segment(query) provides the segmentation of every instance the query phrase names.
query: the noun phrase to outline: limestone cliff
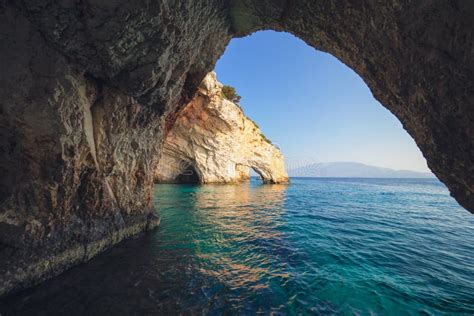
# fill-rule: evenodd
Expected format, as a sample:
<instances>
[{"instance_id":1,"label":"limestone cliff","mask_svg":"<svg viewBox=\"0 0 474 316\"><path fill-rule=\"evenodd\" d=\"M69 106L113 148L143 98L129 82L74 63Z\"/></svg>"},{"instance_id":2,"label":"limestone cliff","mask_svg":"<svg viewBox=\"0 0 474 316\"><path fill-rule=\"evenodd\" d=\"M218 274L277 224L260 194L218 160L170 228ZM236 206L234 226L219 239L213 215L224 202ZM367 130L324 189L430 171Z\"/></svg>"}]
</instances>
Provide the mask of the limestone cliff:
<instances>
[{"instance_id":1,"label":"limestone cliff","mask_svg":"<svg viewBox=\"0 0 474 316\"><path fill-rule=\"evenodd\" d=\"M200 86L196 95L179 114L165 138L161 157L155 172L155 182L162 182L232 183L249 179L250 168L254 169L261 177L265 183L283 183L288 181L288 177L284 167L284 159L279 149L268 140L254 122L246 117L239 106L223 97L222 84L217 81L215 72L211 72L204 79Z\"/></svg>"}]
</instances>

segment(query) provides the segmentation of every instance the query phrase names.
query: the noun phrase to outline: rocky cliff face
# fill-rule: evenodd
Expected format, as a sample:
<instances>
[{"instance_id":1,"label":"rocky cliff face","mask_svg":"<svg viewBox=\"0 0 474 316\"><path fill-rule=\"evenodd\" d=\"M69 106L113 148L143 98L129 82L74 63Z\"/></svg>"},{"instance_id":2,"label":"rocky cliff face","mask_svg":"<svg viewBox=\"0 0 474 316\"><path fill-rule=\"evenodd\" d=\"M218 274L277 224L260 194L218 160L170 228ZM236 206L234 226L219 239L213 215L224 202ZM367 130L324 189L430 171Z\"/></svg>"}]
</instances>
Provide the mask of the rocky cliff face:
<instances>
[{"instance_id":1,"label":"rocky cliff face","mask_svg":"<svg viewBox=\"0 0 474 316\"><path fill-rule=\"evenodd\" d=\"M196 95L180 112L170 131L166 135L161 157L155 172L155 182L162 182L232 183L248 180L250 168L254 169L262 178L265 183L284 183L288 181L288 177L284 167L284 159L278 148L273 145L262 133L252 120L246 117L238 105L224 98L222 91L222 84L217 81L215 72L211 72L204 79L199 87Z\"/></svg>"},{"instance_id":2,"label":"rocky cliff face","mask_svg":"<svg viewBox=\"0 0 474 316\"><path fill-rule=\"evenodd\" d=\"M2 28L10 30L10 35L0 37L1 72L0 77L1 111L0 120L1 145L0 150L0 295L6 291L31 284L56 274L68 267L81 262L125 238L157 225L159 220L154 214L151 203L155 160L149 153L157 154L161 143L147 141L158 136L163 125L159 113L141 105L135 98L86 75L78 68L72 66L65 57L49 46L31 23L14 9L8 9L1 17Z\"/></svg>"},{"instance_id":3,"label":"rocky cliff face","mask_svg":"<svg viewBox=\"0 0 474 316\"><path fill-rule=\"evenodd\" d=\"M461 0L394 1L284 0L208 0L150 1L144 0L72 1L0 0L0 136L0 294L29 285L59 272L69 266L85 260L124 237L156 224L153 214L151 199L154 172L162 140L184 105L193 97L199 84L215 63L232 37L246 35L258 30L271 29L290 32L311 46L334 55L360 75L368 85L376 98L398 118L423 152L432 171L446 184L457 201L474 213L474 53L474 2Z\"/></svg>"}]
</instances>

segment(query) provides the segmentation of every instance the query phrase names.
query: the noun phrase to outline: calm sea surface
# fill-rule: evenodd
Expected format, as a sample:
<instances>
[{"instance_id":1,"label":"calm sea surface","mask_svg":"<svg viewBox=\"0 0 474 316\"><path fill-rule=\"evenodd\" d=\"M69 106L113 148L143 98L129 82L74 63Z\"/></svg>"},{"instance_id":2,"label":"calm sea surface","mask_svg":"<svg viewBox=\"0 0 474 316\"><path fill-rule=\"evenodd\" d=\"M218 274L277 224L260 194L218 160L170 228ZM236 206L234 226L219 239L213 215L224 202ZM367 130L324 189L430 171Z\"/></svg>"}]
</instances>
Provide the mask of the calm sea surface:
<instances>
[{"instance_id":1,"label":"calm sea surface","mask_svg":"<svg viewBox=\"0 0 474 316\"><path fill-rule=\"evenodd\" d=\"M258 314L387 315L474 315L474 217L455 203L442 184L435 180L355 179L293 179L290 185L262 185L255 181L242 185L208 185L202 186L156 185L155 204L162 219L160 228L139 238L126 241L92 260L32 289L11 296L0 303L0 315L20 314L35 315L115 315L234 314Z\"/></svg>"}]
</instances>

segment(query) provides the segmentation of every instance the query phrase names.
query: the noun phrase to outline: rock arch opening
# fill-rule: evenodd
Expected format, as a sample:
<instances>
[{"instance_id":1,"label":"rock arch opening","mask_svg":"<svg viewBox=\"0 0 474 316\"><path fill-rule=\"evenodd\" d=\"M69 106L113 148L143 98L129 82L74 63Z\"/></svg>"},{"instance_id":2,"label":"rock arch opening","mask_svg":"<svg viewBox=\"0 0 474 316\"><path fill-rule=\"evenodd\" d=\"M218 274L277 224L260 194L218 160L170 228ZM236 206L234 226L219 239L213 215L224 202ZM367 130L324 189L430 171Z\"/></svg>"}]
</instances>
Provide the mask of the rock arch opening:
<instances>
[{"instance_id":1,"label":"rock arch opening","mask_svg":"<svg viewBox=\"0 0 474 316\"><path fill-rule=\"evenodd\" d=\"M372 172L360 170L347 171L347 178L354 174L360 177L378 177L376 167L381 167L379 177L383 176L383 167L387 168L386 177L434 177L428 167L425 159L413 139L403 128L398 119L375 99L367 85L358 74L332 55L315 49L290 33L264 30L256 32L244 38L236 38L231 41L224 54L218 61L215 70L221 81L234 87L242 99L240 105L258 124L269 138L288 153L287 169L308 167L320 163L347 162L345 168L349 168L349 163L355 162L354 167L361 169L366 165L373 166ZM344 172L336 172L338 177L344 177ZM269 46L274 51L268 55ZM307 166L300 165L304 160Z\"/></svg>"},{"instance_id":2,"label":"rock arch opening","mask_svg":"<svg viewBox=\"0 0 474 316\"><path fill-rule=\"evenodd\" d=\"M452 196L470 212L474 212L474 155L472 151L474 139L471 126L474 119L472 100L474 81L474 59L470 51L473 42L472 21L474 14L474 5L463 1L443 2L430 1L422 3L398 3L381 8L367 0L357 3L331 1L327 2L316 1L304 3L285 1L275 3L251 1L234 1L231 10L233 30L239 37L261 30L270 29L289 32L316 49L330 53L352 69L365 81L376 99L399 119L405 129L415 141L426 159L429 167L449 189Z\"/></svg>"},{"instance_id":3,"label":"rock arch opening","mask_svg":"<svg viewBox=\"0 0 474 316\"><path fill-rule=\"evenodd\" d=\"M264 183L265 183L265 179L261 171L260 172L257 168L251 167L251 172L252 176L256 177L256 178Z\"/></svg>"},{"instance_id":4,"label":"rock arch opening","mask_svg":"<svg viewBox=\"0 0 474 316\"><path fill-rule=\"evenodd\" d=\"M193 165L189 164L175 179L176 184L177 183L184 184L198 184L202 182L198 173Z\"/></svg>"}]
</instances>

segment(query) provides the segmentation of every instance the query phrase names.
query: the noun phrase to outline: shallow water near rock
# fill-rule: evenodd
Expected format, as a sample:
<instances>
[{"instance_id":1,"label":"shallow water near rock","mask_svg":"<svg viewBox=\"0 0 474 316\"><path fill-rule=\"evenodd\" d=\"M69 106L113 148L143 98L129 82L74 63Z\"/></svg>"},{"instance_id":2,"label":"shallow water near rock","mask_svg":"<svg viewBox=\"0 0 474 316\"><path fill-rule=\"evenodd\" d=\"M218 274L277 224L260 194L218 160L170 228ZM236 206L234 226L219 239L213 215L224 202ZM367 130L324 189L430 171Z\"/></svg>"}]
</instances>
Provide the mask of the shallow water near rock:
<instances>
[{"instance_id":1,"label":"shallow water near rock","mask_svg":"<svg viewBox=\"0 0 474 316\"><path fill-rule=\"evenodd\" d=\"M122 243L94 259L34 288L13 295L0 302L0 315L21 314L49 315L150 314L262 314L386 315L474 314L474 216L463 209L451 198L445 186L436 180L392 179L300 179L293 179L290 185L262 185L254 180L247 184L190 186L182 185L156 185L154 202L161 217L161 228L142 236Z\"/></svg>"}]
</instances>

